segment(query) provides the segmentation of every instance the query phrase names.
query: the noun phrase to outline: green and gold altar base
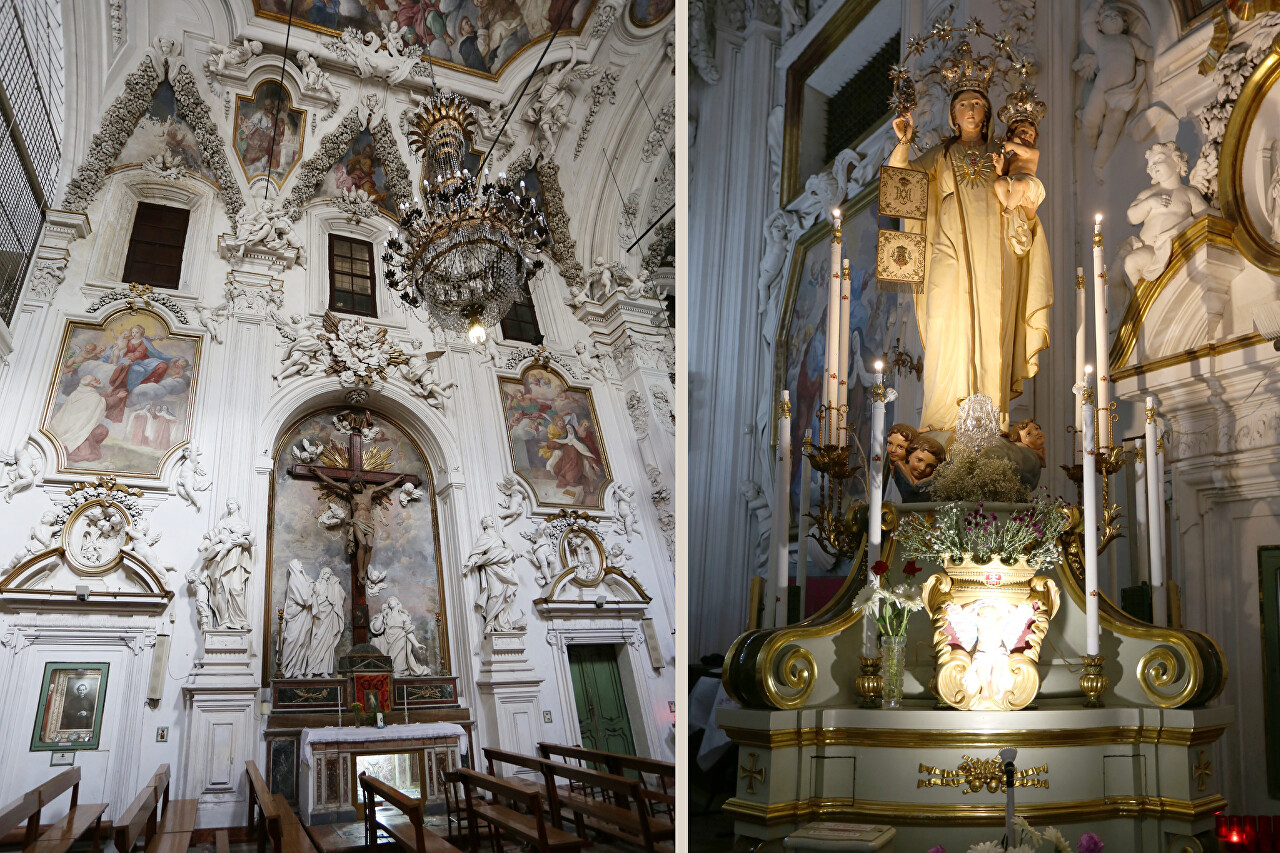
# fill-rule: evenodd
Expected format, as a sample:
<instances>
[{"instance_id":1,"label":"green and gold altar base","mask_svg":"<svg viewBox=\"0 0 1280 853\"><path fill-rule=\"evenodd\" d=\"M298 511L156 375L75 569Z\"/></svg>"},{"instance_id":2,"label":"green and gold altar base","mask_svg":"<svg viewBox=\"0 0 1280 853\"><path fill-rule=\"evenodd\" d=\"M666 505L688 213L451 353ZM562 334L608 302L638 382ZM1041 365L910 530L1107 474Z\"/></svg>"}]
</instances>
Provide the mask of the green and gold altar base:
<instances>
[{"instance_id":1,"label":"green and gold altar base","mask_svg":"<svg viewBox=\"0 0 1280 853\"><path fill-rule=\"evenodd\" d=\"M1188 838L1213 827L1213 813L1226 807L1216 771L1216 742L1232 720L1232 708L1196 709L1056 707L1012 712L934 710L923 704L896 711L828 708L781 711L724 709L717 721L738 745L738 764L751 770L724 809L734 819L736 834L760 842L758 853L781 851L781 839L804 824L821 819L896 826L895 850L925 851L937 843L958 851L977 841L998 839L1002 832L1005 798L999 777L989 772L1001 747L1018 748L1017 812L1035 826L1058 826L1073 843L1085 831L1098 833L1110 850L1164 850L1169 839Z\"/></svg>"}]
</instances>

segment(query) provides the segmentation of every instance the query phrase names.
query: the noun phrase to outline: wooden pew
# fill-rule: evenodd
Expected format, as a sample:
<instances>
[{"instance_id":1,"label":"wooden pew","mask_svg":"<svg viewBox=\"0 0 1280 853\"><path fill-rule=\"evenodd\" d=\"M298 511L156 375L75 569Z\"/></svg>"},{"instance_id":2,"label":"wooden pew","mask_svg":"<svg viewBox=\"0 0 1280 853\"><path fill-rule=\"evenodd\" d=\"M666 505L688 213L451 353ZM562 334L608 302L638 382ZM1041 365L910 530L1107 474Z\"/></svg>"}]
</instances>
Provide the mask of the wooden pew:
<instances>
[{"instance_id":1,"label":"wooden pew","mask_svg":"<svg viewBox=\"0 0 1280 853\"><path fill-rule=\"evenodd\" d=\"M283 794L272 794L279 819L279 846L275 848L275 853L317 853L316 848L297 815L292 809Z\"/></svg>"},{"instance_id":2,"label":"wooden pew","mask_svg":"<svg viewBox=\"0 0 1280 853\"><path fill-rule=\"evenodd\" d=\"M251 836L256 836L258 853L265 853L268 837L275 853L281 853L281 820L276 798L271 792L254 761L246 761L246 770L249 780L249 808L247 828Z\"/></svg>"},{"instance_id":3,"label":"wooden pew","mask_svg":"<svg viewBox=\"0 0 1280 853\"><path fill-rule=\"evenodd\" d=\"M365 809L366 842L377 838L377 832L381 830L391 837L405 853L456 853L457 848L425 828L422 799L408 796L378 779L361 772L358 778ZM377 811L380 799L406 817L407 821L380 820Z\"/></svg>"},{"instance_id":4,"label":"wooden pew","mask_svg":"<svg viewBox=\"0 0 1280 853\"><path fill-rule=\"evenodd\" d=\"M542 764L543 760L539 758L487 747L482 750L487 763L488 775L502 779L509 784L531 793L536 793L543 797L545 803L547 796L545 774ZM495 772L495 764L507 764L534 771L536 775L536 780L517 776L509 776Z\"/></svg>"},{"instance_id":5,"label":"wooden pew","mask_svg":"<svg viewBox=\"0 0 1280 853\"><path fill-rule=\"evenodd\" d=\"M92 828L92 842L94 853L101 853L101 818L109 804L103 803L83 805L79 803L78 796L81 779L81 767L75 767L64 771L35 789L40 807L28 817L23 853L64 853ZM38 833L40 812L68 790L72 791L69 812L42 834Z\"/></svg>"},{"instance_id":6,"label":"wooden pew","mask_svg":"<svg viewBox=\"0 0 1280 853\"><path fill-rule=\"evenodd\" d=\"M513 786L502 780L463 768L455 771L462 779L467 804L471 836L470 853L479 853L479 839L478 824L483 821L490 826L497 849L502 851L501 834L506 832L530 846L535 853L575 853L591 843L554 826L547 826L544 818L542 797ZM499 796L524 807L528 813L524 814L499 803ZM472 790L494 794L494 802L486 802Z\"/></svg>"},{"instance_id":7,"label":"wooden pew","mask_svg":"<svg viewBox=\"0 0 1280 853\"><path fill-rule=\"evenodd\" d=\"M636 843L652 853L660 842L674 839L674 825L669 821L652 815L638 780L616 775L602 773L577 766L546 760L543 764L553 820L557 828L562 825L561 809L567 809L573 813L577 834L585 840L588 827L628 842ZM557 777L578 785L567 789L556 787ZM598 798L584 793L596 791L606 795Z\"/></svg>"},{"instance_id":8,"label":"wooden pew","mask_svg":"<svg viewBox=\"0 0 1280 853\"><path fill-rule=\"evenodd\" d=\"M38 791L32 790L0 809L0 839L27 823L29 832L29 820L36 815L38 831L38 814L40 810L40 797Z\"/></svg>"},{"instance_id":9,"label":"wooden pew","mask_svg":"<svg viewBox=\"0 0 1280 853\"><path fill-rule=\"evenodd\" d=\"M154 778L150 781L117 819L113 829L113 838L117 853L131 853L140 838L145 847L149 845L149 841L156 836L159 798Z\"/></svg>"},{"instance_id":10,"label":"wooden pew","mask_svg":"<svg viewBox=\"0 0 1280 853\"><path fill-rule=\"evenodd\" d=\"M230 853L229 832L225 829L220 829L215 832L215 853Z\"/></svg>"},{"instance_id":11,"label":"wooden pew","mask_svg":"<svg viewBox=\"0 0 1280 853\"><path fill-rule=\"evenodd\" d=\"M643 794L654 812L665 814L668 819L673 819L675 798L674 794L675 770L672 763L641 757L586 749L581 747L544 743L539 743L539 752L543 758L550 760L554 757L559 757L567 763L571 761L579 762L579 766L585 766L622 777L634 772L640 782ZM650 785L650 776L656 784ZM571 783L571 788L575 788L577 783Z\"/></svg>"}]
</instances>

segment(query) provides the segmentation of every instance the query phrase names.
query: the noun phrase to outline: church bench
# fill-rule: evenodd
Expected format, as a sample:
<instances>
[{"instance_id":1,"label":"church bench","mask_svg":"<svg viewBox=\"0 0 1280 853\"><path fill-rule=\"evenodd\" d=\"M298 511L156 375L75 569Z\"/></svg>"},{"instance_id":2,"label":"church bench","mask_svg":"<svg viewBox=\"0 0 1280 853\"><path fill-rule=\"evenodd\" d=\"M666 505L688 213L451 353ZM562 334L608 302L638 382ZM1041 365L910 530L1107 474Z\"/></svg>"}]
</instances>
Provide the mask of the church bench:
<instances>
[{"instance_id":1,"label":"church bench","mask_svg":"<svg viewBox=\"0 0 1280 853\"><path fill-rule=\"evenodd\" d=\"M104 803L83 805L78 800L82 768L76 767L64 771L35 789L40 807L29 817L23 853L64 853L92 828L92 842L94 853L101 851L101 818L109 804ZM38 833L40 811L68 790L72 791L69 812L42 834Z\"/></svg>"},{"instance_id":2,"label":"church bench","mask_svg":"<svg viewBox=\"0 0 1280 853\"><path fill-rule=\"evenodd\" d=\"M557 827L561 826L563 809L572 812L578 835L583 838L588 827L628 842L637 843L647 851L655 851L659 842L674 839L674 825L669 821L652 815L640 784L637 780L552 761L544 761L547 778L547 788L552 801L552 819ZM599 791L609 796L598 798L586 796L573 789L558 788L554 782L558 777L578 785L582 791Z\"/></svg>"},{"instance_id":3,"label":"church bench","mask_svg":"<svg viewBox=\"0 0 1280 853\"><path fill-rule=\"evenodd\" d=\"M491 828L493 841L498 850L502 851L501 834L506 832L528 845L536 853L575 853L591 843L555 826L548 826L544 818L542 797L513 786L502 780L463 768L455 771L461 779L464 788L471 833L470 853L479 853L479 839L478 824L482 821ZM501 804L498 798L503 798L526 809L528 813L524 814ZM485 802L473 789L495 795L493 802Z\"/></svg>"},{"instance_id":4,"label":"church bench","mask_svg":"<svg viewBox=\"0 0 1280 853\"><path fill-rule=\"evenodd\" d=\"M16 830L25 823L28 823L28 829L23 832L29 832L29 822L33 815L37 816L37 825L40 808L40 799L38 791L33 790L26 793L11 803L0 809L0 839L4 839L10 833Z\"/></svg>"},{"instance_id":5,"label":"church bench","mask_svg":"<svg viewBox=\"0 0 1280 853\"><path fill-rule=\"evenodd\" d=\"M256 836L258 853L265 853L267 840L270 838L275 853L281 853L281 819L276 800L254 761L246 761L246 770L249 780L249 807L247 828L251 838Z\"/></svg>"},{"instance_id":6,"label":"church bench","mask_svg":"<svg viewBox=\"0 0 1280 853\"><path fill-rule=\"evenodd\" d=\"M279 821L279 845L276 849L276 853L317 853L317 849L296 814L289 805L283 794L272 794ZM173 851L165 851L165 853L173 853Z\"/></svg>"},{"instance_id":7,"label":"church bench","mask_svg":"<svg viewBox=\"0 0 1280 853\"><path fill-rule=\"evenodd\" d=\"M220 829L215 832L215 853L230 853L230 847L229 834L226 829Z\"/></svg>"},{"instance_id":8,"label":"church bench","mask_svg":"<svg viewBox=\"0 0 1280 853\"><path fill-rule=\"evenodd\" d=\"M482 750L487 763L488 775L501 778L511 786L546 797L546 777L542 759L493 748L487 747ZM501 775L495 772L495 762L499 764L507 764L534 771L537 775L537 780L514 776Z\"/></svg>"},{"instance_id":9,"label":"church bench","mask_svg":"<svg viewBox=\"0 0 1280 853\"><path fill-rule=\"evenodd\" d=\"M425 828L422 799L409 797L402 792L361 771L358 778L365 809L366 843L370 843L380 830L389 835L405 853L455 853L456 848L445 840ZM407 819L403 821L380 818L378 812L379 797Z\"/></svg>"},{"instance_id":10,"label":"church bench","mask_svg":"<svg viewBox=\"0 0 1280 853\"><path fill-rule=\"evenodd\" d=\"M145 853L171 853L188 849L195 826L197 800L170 800L170 785L171 777L169 765L160 766L146 786L120 816L114 827L114 840L117 853L127 853L133 849L139 838L143 838Z\"/></svg>"},{"instance_id":11,"label":"church bench","mask_svg":"<svg viewBox=\"0 0 1280 853\"><path fill-rule=\"evenodd\" d=\"M654 810L672 818L675 800L674 792L675 774L674 764L650 758L587 749L582 747L544 743L539 743L539 751L543 758L550 760L554 757L581 762L579 766L595 765L595 768L616 776L626 776L628 772L636 774L641 784L642 794ZM656 787L650 787L649 777L656 779ZM577 783L571 783L570 788L574 789Z\"/></svg>"}]
</instances>

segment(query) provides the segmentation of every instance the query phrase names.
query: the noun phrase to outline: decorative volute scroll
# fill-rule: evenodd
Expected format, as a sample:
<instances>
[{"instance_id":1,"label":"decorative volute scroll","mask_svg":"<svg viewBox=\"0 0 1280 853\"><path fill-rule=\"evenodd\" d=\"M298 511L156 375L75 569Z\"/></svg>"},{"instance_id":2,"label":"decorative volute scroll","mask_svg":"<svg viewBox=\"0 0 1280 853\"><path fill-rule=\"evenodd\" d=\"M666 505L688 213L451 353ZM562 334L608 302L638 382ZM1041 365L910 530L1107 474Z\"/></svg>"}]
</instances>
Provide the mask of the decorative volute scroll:
<instances>
[{"instance_id":1,"label":"decorative volute scroll","mask_svg":"<svg viewBox=\"0 0 1280 853\"><path fill-rule=\"evenodd\" d=\"M51 534L48 547L20 559L0 582L0 609L11 611L50 610L64 611L105 610L127 613L163 613L174 594L165 583L163 568L150 548L159 537L150 533L139 501L140 491L116 485L112 477L100 477L92 483L77 483L67 491L68 499L49 515Z\"/></svg>"}]
</instances>

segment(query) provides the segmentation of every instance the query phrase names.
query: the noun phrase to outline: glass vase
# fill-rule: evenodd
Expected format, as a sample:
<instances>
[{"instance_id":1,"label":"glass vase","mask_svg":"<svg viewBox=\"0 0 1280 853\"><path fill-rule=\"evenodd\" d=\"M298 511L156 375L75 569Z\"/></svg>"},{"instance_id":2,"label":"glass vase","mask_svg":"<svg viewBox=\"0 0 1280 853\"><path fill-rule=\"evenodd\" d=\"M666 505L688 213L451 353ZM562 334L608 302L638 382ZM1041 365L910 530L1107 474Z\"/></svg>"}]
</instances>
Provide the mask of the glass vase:
<instances>
[{"instance_id":1,"label":"glass vase","mask_svg":"<svg viewBox=\"0 0 1280 853\"><path fill-rule=\"evenodd\" d=\"M905 666L906 636L882 635L880 639L881 645L882 664L881 668L883 707L901 709L902 705Z\"/></svg>"}]
</instances>

